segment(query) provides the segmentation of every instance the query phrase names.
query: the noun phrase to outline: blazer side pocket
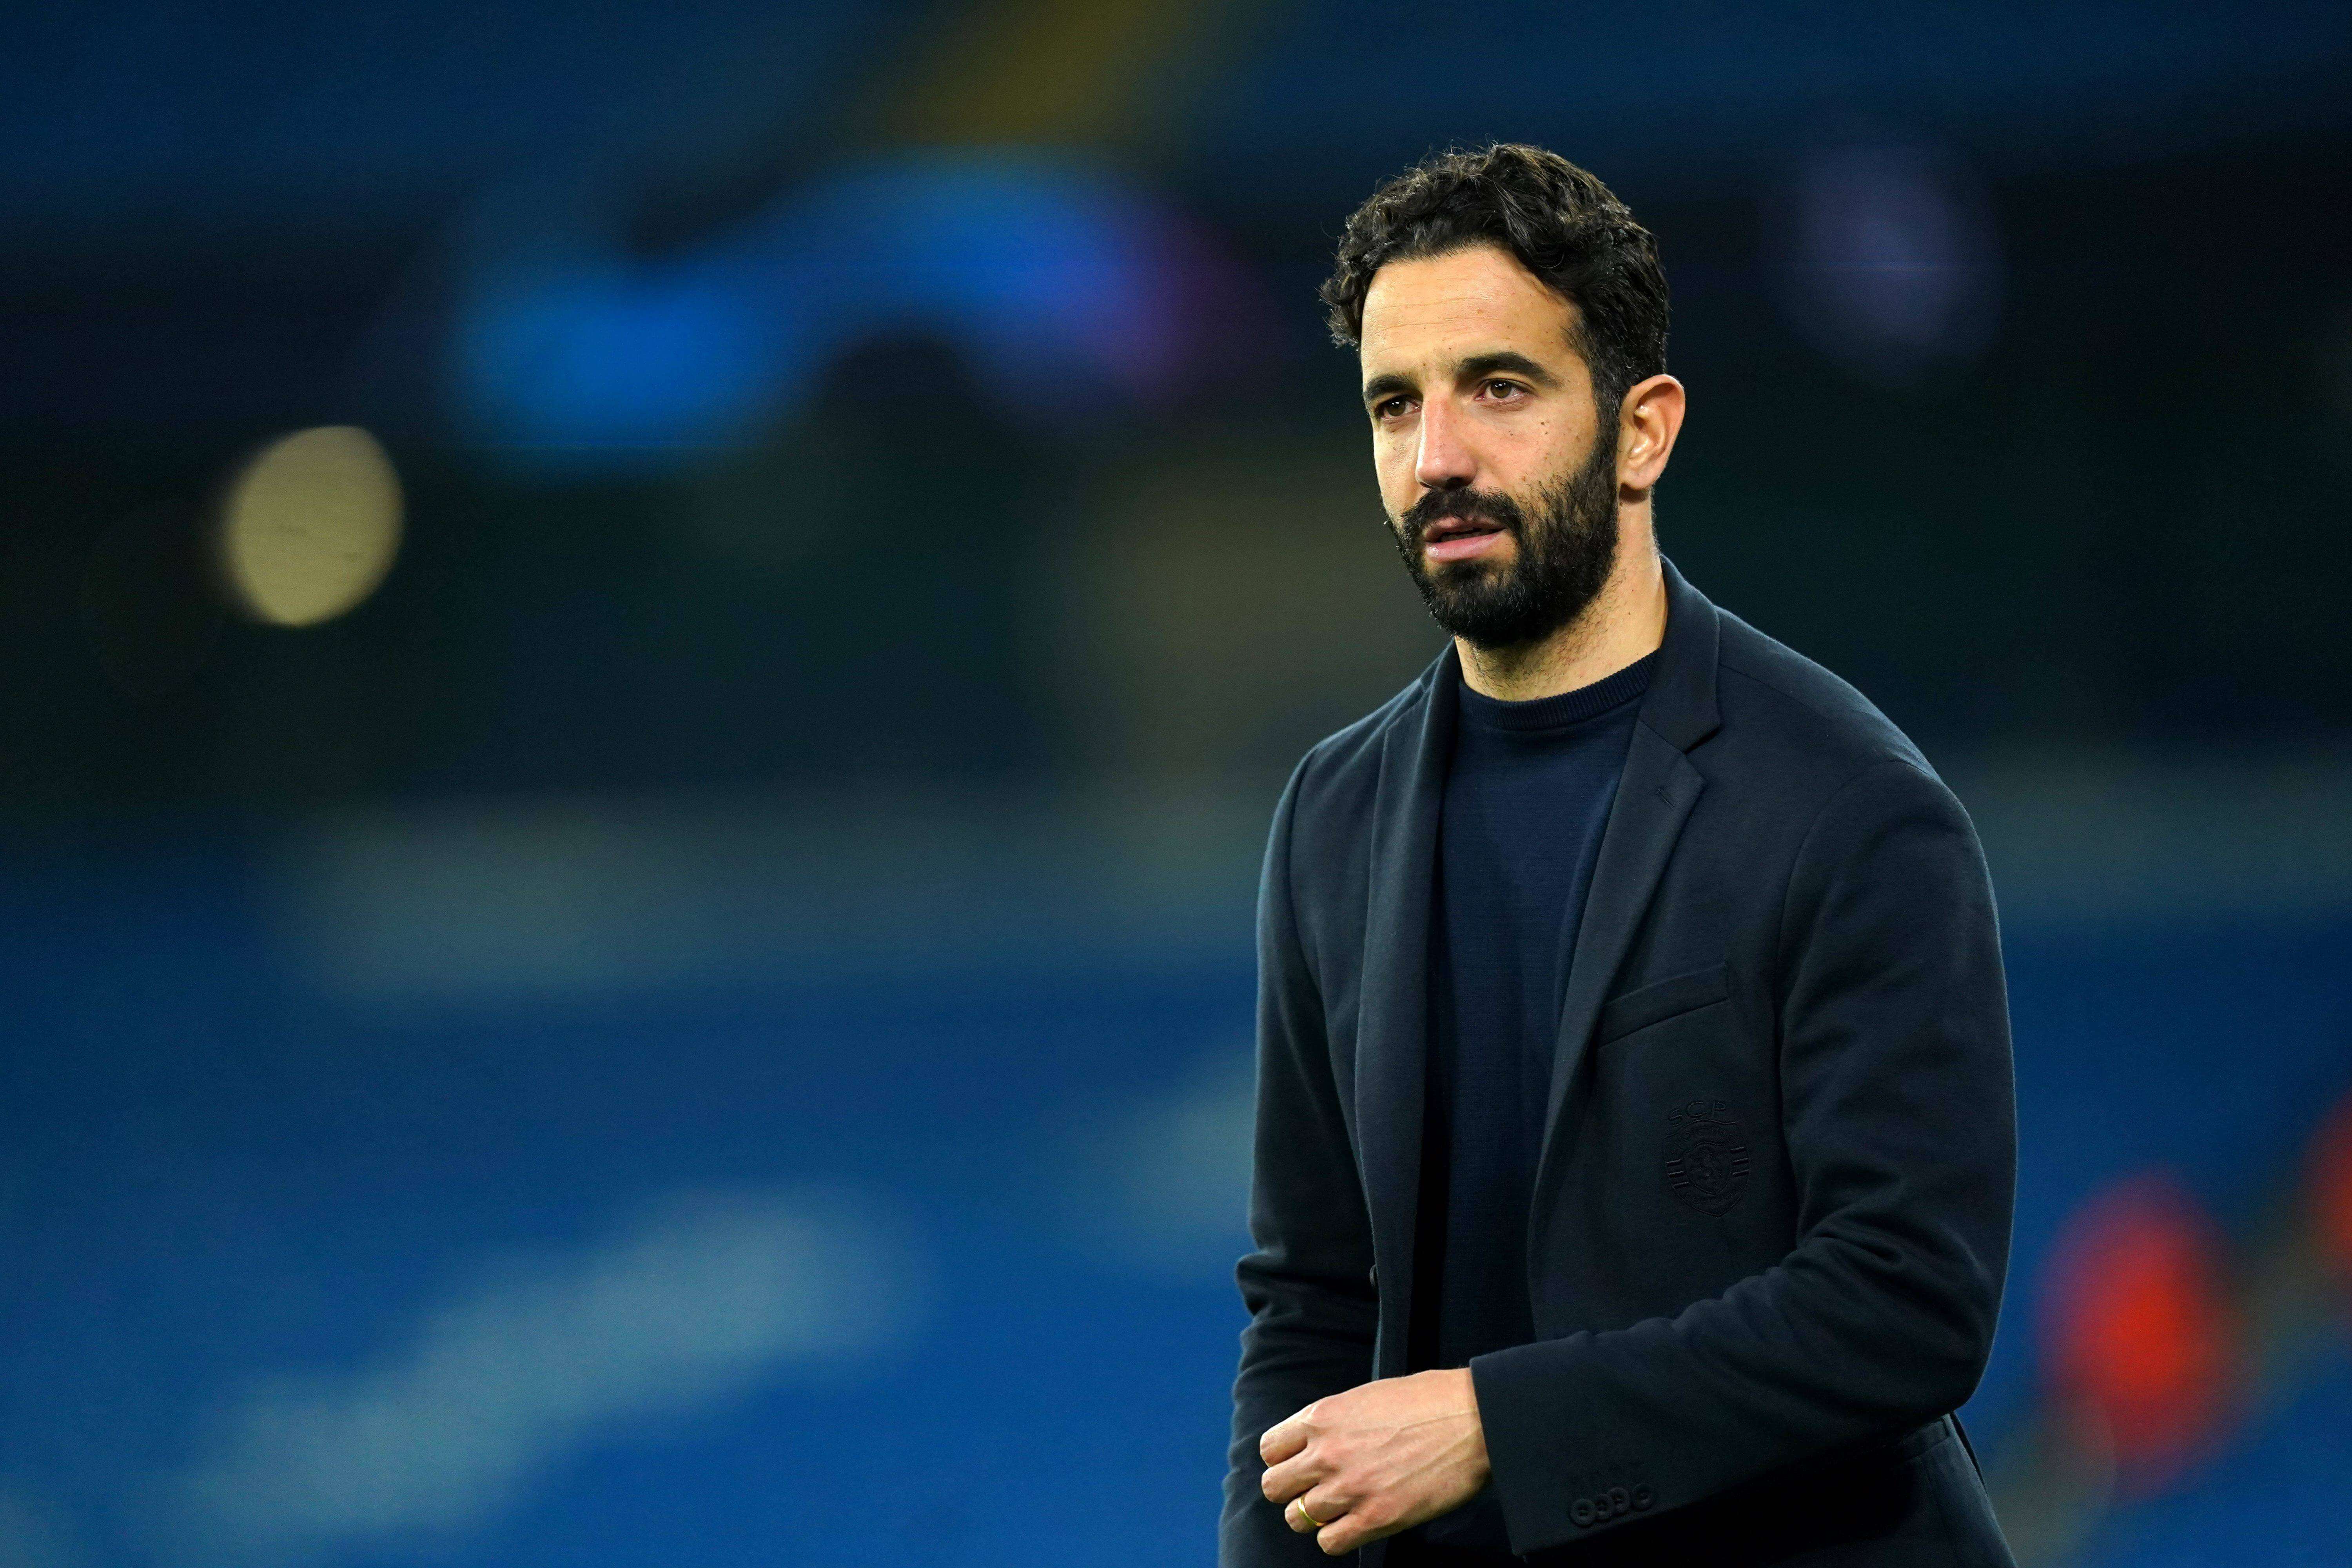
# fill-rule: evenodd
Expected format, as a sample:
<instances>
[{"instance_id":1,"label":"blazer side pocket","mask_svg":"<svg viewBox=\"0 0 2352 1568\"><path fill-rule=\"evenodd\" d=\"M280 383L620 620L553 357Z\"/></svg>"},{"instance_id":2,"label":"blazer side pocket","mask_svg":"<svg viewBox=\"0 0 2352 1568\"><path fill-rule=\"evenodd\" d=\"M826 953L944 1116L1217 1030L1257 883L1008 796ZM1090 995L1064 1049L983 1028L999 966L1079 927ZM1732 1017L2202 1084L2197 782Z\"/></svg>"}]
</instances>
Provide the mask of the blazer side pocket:
<instances>
[{"instance_id":1,"label":"blazer side pocket","mask_svg":"<svg viewBox=\"0 0 2352 1568\"><path fill-rule=\"evenodd\" d=\"M1596 1028L1595 1044L1603 1043L1685 1013L1726 1000L1729 994L1728 963L1719 963L1706 969L1671 977L1624 993L1606 1003Z\"/></svg>"}]
</instances>

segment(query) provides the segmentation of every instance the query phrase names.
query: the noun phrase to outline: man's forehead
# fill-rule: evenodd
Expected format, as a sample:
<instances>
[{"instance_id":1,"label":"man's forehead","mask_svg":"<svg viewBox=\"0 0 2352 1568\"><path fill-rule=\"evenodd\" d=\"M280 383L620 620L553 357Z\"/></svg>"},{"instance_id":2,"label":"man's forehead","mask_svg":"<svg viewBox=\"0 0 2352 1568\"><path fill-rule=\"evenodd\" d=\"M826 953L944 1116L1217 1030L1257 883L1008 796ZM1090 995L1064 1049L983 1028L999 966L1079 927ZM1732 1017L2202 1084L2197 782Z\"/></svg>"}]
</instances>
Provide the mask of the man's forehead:
<instances>
[{"instance_id":1,"label":"man's forehead","mask_svg":"<svg viewBox=\"0 0 2352 1568\"><path fill-rule=\"evenodd\" d=\"M1391 262L1379 269L1367 290L1360 342L1363 367L1368 374L1444 369L1498 353L1516 353L1552 364L1572 358L1573 305L1538 279L1505 251L1484 246L1436 257Z\"/></svg>"}]
</instances>

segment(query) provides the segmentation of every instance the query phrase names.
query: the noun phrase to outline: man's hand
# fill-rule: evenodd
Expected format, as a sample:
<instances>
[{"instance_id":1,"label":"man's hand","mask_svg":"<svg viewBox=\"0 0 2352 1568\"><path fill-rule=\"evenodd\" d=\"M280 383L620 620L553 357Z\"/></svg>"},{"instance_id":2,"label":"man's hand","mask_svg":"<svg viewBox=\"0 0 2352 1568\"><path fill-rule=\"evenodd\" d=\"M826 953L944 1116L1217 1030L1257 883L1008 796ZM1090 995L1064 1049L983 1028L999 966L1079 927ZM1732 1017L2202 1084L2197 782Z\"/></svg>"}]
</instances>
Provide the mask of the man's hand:
<instances>
[{"instance_id":1,"label":"man's hand","mask_svg":"<svg viewBox=\"0 0 2352 1568\"><path fill-rule=\"evenodd\" d=\"M1261 1457L1268 1466L1261 1484L1267 1500L1283 1506L1285 1521L1295 1532L1313 1532L1325 1554L1340 1555L1455 1509L1474 1497L1489 1479L1489 1463L1470 1372L1448 1369L1378 1381L1314 1403L1268 1430L1260 1440Z\"/></svg>"}]
</instances>

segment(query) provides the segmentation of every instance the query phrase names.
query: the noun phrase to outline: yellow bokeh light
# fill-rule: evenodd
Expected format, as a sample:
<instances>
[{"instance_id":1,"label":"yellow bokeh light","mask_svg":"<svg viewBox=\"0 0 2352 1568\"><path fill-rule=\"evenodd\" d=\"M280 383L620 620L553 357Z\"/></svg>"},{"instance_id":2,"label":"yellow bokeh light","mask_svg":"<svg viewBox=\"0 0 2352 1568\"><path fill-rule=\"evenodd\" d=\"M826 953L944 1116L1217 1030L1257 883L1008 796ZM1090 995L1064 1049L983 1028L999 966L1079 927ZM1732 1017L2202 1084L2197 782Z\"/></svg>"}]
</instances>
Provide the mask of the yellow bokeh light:
<instances>
[{"instance_id":1,"label":"yellow bokeh light","mask_svg":"<svg viewBox=\"0 0 2352 1568\"><path fill-rule=\"evenodd\" d=\"M258 620L292 626L314 626L347 612L364 600L387 574L398 551L404 505L397 474L380 442L356 426L327 426L296 432L268 445L247 464L231 487L222 513L219 544L226 584L239 605Z\"/></svg>"}]
</instances>

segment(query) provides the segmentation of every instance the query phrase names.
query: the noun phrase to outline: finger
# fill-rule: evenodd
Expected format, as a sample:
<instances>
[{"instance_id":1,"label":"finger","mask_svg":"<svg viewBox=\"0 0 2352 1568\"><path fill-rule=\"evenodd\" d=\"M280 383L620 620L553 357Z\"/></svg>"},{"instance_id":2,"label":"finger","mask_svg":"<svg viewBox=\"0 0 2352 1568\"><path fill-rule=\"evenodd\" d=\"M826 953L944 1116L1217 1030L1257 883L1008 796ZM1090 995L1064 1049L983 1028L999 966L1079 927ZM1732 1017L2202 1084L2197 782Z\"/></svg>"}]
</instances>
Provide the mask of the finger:
<instances>
[{"instance_id":1,"label":"finger","mask_svg":"<svg viewBox=\"0 0 2352 1568\"><path fill-rule=\"evenodd\" d=\"M1271 1466L1292 1457L1306 1446L1309 1436L1308 1425L1315 1405L1310 1405L1270 1428L1262 1436L1259 1447L1262 1460Z\"/></svg>"},{"instance_id":2,"label":"finger","mask_svg":"<svg viewBox=\"0 0 2352 1568\"><path fill-rule=\"evenodd\" d=\"M1284 1521L1295 1533L1314 1534L1332 1527L1347 1511L1346 1504L1333 1496L1317 1497L1311 1492L1293 1499L1285 1508Z\"/></svg>"},{"instance_id":3,"label":"finger","mask_svg":"<svg viewBox=\"0 0 2352 1568\"><path fill-rule=\"evenodd\" d=\"M1261 1487L1269 1500L1283 1504L1306 1492L1328 1475L1328 1467L1313 1452L1303 1452L1281 1464L1271 1467L1262 1475Z\"/></svg>"},{"instance_id":4,"label":"finger","mask_svg":"<svg viewBox=\"0 0 2352 1568\"><path fill-rule=\"evenodd\" d=\"M1342 1518L1316 1533L1317 1546L1327 1555L1336 1557L1345 1555L1394 1532L1387 1530L1370 1528L1354 1518Z\"/></svg>"},{"instance_id":5,"label":"finger","mask_svg":"<svg viewBox=\"0 0 2352 1568\"><path fill-rule=\"evenodd\" d=\"M1349 1500L1329 1527L1318 1532L1317 1544L1325 1554L1339 1557L1394 1535L1431 1515L1415 1507L1399 1509L1395 1499L1375 1495ZM1310 1492L1306 1505L1319 1517L1330 1519L1313 1500Z\"/></svg>"}]
</instances>

